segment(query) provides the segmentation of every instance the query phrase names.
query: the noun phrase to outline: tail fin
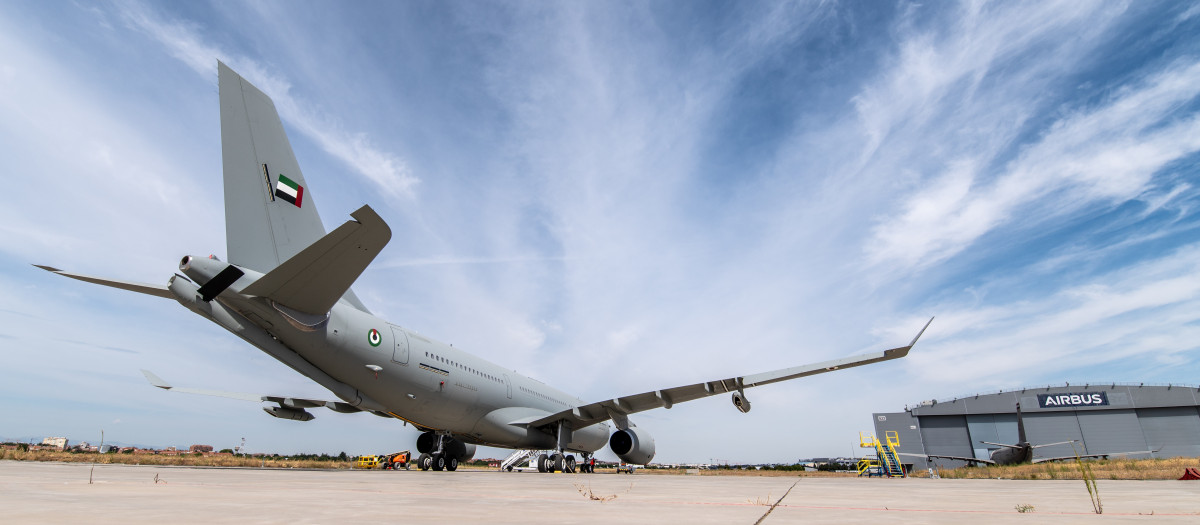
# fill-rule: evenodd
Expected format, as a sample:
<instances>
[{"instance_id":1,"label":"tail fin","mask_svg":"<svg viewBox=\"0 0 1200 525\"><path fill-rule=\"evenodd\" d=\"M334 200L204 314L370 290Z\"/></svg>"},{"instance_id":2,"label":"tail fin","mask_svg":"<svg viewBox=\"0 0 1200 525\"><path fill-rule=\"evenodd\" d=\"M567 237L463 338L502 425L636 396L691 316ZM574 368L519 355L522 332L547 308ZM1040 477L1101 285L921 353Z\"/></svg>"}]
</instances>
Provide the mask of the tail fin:
<instances>
[{"instance_id":1,"label":"tail fin","mask_svg":"<svg viewBox=\"0 0 1200 525\"><path fill-rule=\"evenodd\" d=\"M313 196L301 171L272 100L265 94L218 60L219 90L228 262L264 273L269 272L325 236L326 231L318 213ZM342 298L361 311L366 309L350 289Z\"/></svg>"},{"instance_id":2,"label":"tail fin","mask_svg":"<svg viewBox=\"0 0 1200 525\"><path fill-rule=\"evenodd\" d=\"M1019 442L1017 443L1024 444L1028 443L1023 422L1023 417L1021 411L1020 403L1017 403L1016 408L1017 417L1018 435Z\"/></svg>"}]
</instances>

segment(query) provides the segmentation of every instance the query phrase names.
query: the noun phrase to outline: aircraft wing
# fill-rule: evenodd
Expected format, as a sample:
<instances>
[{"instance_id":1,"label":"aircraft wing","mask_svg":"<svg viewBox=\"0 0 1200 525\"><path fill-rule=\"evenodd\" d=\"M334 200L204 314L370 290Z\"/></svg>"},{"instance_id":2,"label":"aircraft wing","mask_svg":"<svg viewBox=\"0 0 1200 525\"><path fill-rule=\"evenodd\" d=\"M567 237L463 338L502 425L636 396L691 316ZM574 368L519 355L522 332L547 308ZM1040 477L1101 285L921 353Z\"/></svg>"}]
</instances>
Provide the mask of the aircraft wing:
<instances>
[{"instance_id":1,"label":"aircraft wing","mask_svg":"<svg viewBox=\"0 0 1200 525\"><path fill-rule=\"evenodd\" d=\"M1031 448L1040 448L1058 445L1075 443L1079 440L1070 440L1068 441L1060 442L1035 445L1031 445Z\"/></svg>"},{"instance_id":2,"label":"aircraft wing","mask_svg":"<svg viewBox=\"0 0 1200 525\"><path fill-rule=\"evenodd\" d=\"M979 443L991 445L1001 447L1016 449L1023 448L1018 445L990 442L984 441L980 441ZM1061 443L1055 443L1058 444L1063 444ZM1068 442L1063 442L1066 443Z\"/></svg>"},{"instance_id":3,"label":"aircraft wing","mask_svg":"<svg viewBox=\"0 0 1200 525\"><path fill-rule=\"evenodd\" d=\"M151 385L166 390L177 392L220 397L257 402L272 402L277 403L282 407L290 409L297 409L325 407L335 411L345 413L358 412L364 410L352 405L339 401L332 401L283 396L264 395L245 393L174 387L150 371L142 369L141 371Z\"/></svg>"},{"instance_id":4,"label":"aircraft wing","mask_svg":"<svg viewBox=\"0 0 1200 525\"><path fill-rule=\"evenodd\" d=\"M101 278L68 272L53 267L42 265L34 265L35 267L70 278L82 281L116 288L170 299L174 299L174 297L165 285L157 285Z\"/></svg>"},{"instance_id":5,"label":"aircraft wing","mask_svg":"<svg viewBox=\"0 0 1200 525\"><path fill-rule=\"evenodd\" d=\"M929 459L936 458L956 460L978 464L996 465L995 461L988 459L981 459L973 457L967 457L944 455L930 455L898 452L897 454L903 456L919 457Z\"/></svg>"},{"instance_id":6,"label":"aircraft wing","mask_svg":"<svg viewBox=\"0 0 1200 525\"><path fill-rule=\"evenodd\" d=\"M616 398L571 408L528 423L532 427L539 427L564 421L572 428L577 429L611 419L621 428L628 428L627 415L657 408L670 408L676 404L721 394L740 391L746 388L765 385L798 378L905 357L933 320L932 317L908 345L878 352L855 355L849 357L745 376L721 379Z\"/></svg>"},{"instance_id":7,"label":"aircraft wing","mask_svg":"<svg viewBox=\"0 0 1200 525\"><path fill-rule=\"evenodd\" d=\"M1136 451L1096 454L1090 454L1075 456L1067 456L1043 458L1034 458L1032 461L1033 464L1048 462L1071 460L1078 458L1103 458L1107 459L1111 456L1126 456L1136 454L1150 454L1157 453L1161 448L1156 450Z\"/></svg>"}]
</instances>

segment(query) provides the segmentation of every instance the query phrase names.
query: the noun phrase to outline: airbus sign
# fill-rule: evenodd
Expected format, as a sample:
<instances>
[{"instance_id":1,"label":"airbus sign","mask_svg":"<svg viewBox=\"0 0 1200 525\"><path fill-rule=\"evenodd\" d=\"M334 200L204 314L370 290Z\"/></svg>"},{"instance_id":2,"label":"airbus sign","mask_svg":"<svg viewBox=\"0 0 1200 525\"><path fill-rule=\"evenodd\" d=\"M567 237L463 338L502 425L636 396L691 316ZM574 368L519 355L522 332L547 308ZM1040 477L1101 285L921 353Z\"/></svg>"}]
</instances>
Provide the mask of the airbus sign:
<instances>
[{"instance_id":1,"label":"airbus sign","mask_svg":"<svg viewBox=\"0 0 1200 525\"><path fill-rule=\"evenodd\" d=\"M1038 399L1040 408L1072 407L1085 406L1105 406L1109 404L1107 397L1105 392L1091 392L1087 393L1038 394Z\"/></svg>"}]
</instances>

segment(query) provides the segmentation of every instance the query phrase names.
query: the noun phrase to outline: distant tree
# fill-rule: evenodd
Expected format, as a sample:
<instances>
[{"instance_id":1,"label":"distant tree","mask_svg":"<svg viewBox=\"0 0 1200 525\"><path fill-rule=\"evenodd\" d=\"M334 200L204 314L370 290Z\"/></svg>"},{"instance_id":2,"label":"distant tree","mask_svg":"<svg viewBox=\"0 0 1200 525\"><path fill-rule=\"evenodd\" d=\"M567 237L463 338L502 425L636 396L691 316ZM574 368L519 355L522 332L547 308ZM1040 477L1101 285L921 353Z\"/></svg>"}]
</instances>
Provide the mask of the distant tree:
<instances>
[{"instance_id":1,"label":"distant tree","mask_svg":"<svg viewBox=\"0 0 1200 525\"><path fill-rule=\"evenodd\" d=\"M817 471L828 471L849 470L853 470L853 465L841 463L833 462L817 465Z\"/></svg>"},{"instance_id":2,"label":"distant tree","mask_svg":"<svg viewBox=\"0 0 1200 525\"><path fill-rule=\"evenodd\" d=\"M228 453L232 454L234 450L230 449L226 448L227 449L222 449L218 452L221 453Z\"/></svg>"},{"instance_id":3,"label":"distant tree","mask_svg":"<svg viewBox=\"0 0 1200 525\"><path fill-rule=\"evenodd\" d=\"M338 460L343 461L343 462L348 460L347 454L343 451L337 456Z\"/></svg>"}]
</instances>

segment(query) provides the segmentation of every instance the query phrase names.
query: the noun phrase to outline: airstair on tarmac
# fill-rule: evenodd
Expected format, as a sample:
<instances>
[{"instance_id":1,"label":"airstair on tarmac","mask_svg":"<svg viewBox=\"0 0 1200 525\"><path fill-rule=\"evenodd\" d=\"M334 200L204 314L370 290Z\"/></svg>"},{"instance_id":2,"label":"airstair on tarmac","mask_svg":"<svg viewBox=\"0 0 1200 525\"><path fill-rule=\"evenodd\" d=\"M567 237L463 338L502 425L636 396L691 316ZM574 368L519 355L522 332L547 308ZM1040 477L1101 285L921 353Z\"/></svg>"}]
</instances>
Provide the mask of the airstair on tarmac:
<instances>
[{"instance_id":1,"label":"airstair on tarmac","mask_svg":"<svg viewBox=\"0 0 1200 525\"><path fill-rule=\"evenodd\" d=\"M857 468L859 476L869 476L906 477L905 470L898 457L897 450L899 443L898 432L889 430L885 434L885 441L880 441L872 435L865 436L860 432L860 447L875 449L876 457L865 457L859 461Z\"/></svg>"},{"instance_id":2,"label":"airstair on tarmac","mask_svg":"<svg viewBox=\"0 0 1200 525\"><path fill-rule=\"evenodd\" d=\"M524 449L515 450L515 451L502 462L500 466L500 471L511 471L515 467L528 459L535 454L539 452L539 450Z\"/></svg>"}]
</instances>

